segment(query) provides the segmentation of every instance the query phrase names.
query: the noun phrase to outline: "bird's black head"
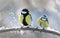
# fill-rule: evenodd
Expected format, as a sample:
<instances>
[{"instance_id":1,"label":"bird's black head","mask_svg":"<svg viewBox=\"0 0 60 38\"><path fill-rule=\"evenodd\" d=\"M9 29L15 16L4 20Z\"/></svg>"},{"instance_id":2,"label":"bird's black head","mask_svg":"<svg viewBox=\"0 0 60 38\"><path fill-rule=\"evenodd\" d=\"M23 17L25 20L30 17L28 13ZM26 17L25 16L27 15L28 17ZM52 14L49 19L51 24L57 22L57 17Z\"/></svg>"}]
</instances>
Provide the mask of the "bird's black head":
<instances>
[{"instance_id":1,"label":"bird's black head","mask_svg":"<svg viewBox=\"0 0 60 38\"><path fill-rule=\"evenodd\" d=\"M28 9L23 9L21 13L22 14L29 14L29 13Z\"/></svg>"}]
</instances>

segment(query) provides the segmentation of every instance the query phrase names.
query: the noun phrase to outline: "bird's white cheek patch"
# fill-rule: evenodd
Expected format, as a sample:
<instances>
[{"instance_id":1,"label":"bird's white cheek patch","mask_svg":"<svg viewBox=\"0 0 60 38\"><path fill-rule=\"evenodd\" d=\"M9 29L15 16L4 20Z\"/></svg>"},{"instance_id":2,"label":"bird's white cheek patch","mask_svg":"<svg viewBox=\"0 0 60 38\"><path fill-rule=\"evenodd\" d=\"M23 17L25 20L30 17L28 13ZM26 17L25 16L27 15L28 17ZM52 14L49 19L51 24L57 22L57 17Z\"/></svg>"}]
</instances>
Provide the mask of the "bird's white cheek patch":
<instances>
[{"instance_id":1,"label":"bird's white cheek patch","mask_svg":"<svg viewBox=\"0 0 60 38\"><path fill-rule=\"evenodd\" d=\"M43 19L41 20L45 20L47 19Z\"/></svg>"},{"instance_id":2,"label":"bird's white cheek patch","mask_svg":"<svg viewBox=\"0 0 60 38\"><path fill-rule=\"evenodd\" d=\"M26 14L27 12L22 11L24 12L21 13Z\"/></svg>"}]
</instances>

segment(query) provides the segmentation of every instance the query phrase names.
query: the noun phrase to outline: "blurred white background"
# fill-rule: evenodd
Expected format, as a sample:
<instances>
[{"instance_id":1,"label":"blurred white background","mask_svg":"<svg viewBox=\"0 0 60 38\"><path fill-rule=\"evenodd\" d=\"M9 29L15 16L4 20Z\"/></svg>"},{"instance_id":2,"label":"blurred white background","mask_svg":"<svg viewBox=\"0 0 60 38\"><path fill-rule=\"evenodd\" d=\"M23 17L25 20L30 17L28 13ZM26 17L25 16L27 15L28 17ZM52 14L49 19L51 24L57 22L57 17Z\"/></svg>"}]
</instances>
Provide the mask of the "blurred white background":
<instances>
[{"instance_id":1,"label":"blurred white background","mask_svg":"<svg viewBox=\"0 0 60 38\"><path fill-rule=\"evenodd\" d=\"M60 0L0 0L0 27L5 26L11 27L15 27L20 26L19 22L18 18L19 20L19 15L22 9L24 8L28 8L33 18L33 24L31 24L35 27L37 27L38 26L37 21L38 18L44 14L46 14L48 18L49 22L49 27L50 27L56 30L60 31L59 27L60 29ZM53 38L60 38L60 37L55 35L44 33L36 32L28 31L24 31L24 33L22 36L21 33L17 32L18 33L11 31L13 32L10 32L0 33L0 38L50 38L48 37Z\"/></svg>"}]
</instances>

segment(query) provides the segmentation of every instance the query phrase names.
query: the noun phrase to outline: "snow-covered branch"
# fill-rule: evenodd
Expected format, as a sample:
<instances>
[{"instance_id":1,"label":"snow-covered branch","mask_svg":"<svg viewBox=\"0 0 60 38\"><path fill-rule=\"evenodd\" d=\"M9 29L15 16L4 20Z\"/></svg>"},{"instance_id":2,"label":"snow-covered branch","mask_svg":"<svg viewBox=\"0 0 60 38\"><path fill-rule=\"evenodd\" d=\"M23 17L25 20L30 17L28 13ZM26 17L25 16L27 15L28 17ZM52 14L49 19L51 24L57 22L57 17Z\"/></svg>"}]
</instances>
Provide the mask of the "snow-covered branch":
<instances>
[{"instance_id":1,"label":"snow-covered branch","mask_svg":"<svg viewBox=\"0 0 60 38\"><path fill-rule=\"evenodd\" d=\"M25 30L29 30L34 31L32 30L44 32L46 33L49 33L60 36L60 32L53 29L47 29L45 30L41 29L29 28L20 28L16 27L18 28L8 28L4 29L6 28L0 29L0 33L6 32L13 31Z\"/></svg>"}]
</instances>

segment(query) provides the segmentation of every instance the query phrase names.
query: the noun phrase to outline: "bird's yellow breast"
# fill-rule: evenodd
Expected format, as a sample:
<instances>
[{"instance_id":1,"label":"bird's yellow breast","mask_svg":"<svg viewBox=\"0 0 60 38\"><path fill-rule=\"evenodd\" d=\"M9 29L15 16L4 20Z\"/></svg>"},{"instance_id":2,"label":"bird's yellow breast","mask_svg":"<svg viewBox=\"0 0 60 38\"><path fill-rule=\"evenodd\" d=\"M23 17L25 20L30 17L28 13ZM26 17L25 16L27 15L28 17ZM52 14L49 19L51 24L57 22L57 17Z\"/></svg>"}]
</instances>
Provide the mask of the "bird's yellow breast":
<instances>
[{"instance_id":1,"label":"bird's yellow breast","mask_svg":"<svg viewBox=\"0 0 60 38\"><path fill-rule=\"evenodd\" d=\"M27 15L26 17L26 21L28 25L30 25L32 21L32 19L30 15Z\"/></svg>"},{"instance_id":2,"label":"bird's yellow breast","mask_svg":"<svg viewBox=\"0 0 60 38\"><path fill-rule=\"evenodd\" d=\"M19 18L21 24L22 22L23 24L23 19L24 19L23 15L20 15L20 20Z\"/></svg>"},{"instance_id":3,"label":"bird's yellow breast","mask_svg":"<svg viewBox=\"0 0 60 38\"><path fill-rule=\"evenodd\" d=\"M38 19L38 24L40 25L41 24L43 28L49 27L48 26L48 22L46 21L44 21L40 19Z\"/></svg>"},{"instance_id":4,"label":"bird's yellow breast","mask_svg":"<svg viewBox=\"0 0 60 38\"><path fill-rule=\"evenodd\" d=\"M26 23L29 25L31 24L32 20L31 15L27 15L25 18ZM20 24L24 24L23 23L24 16L22 14L20 17Z\"/></svg>"}]
</instances>

